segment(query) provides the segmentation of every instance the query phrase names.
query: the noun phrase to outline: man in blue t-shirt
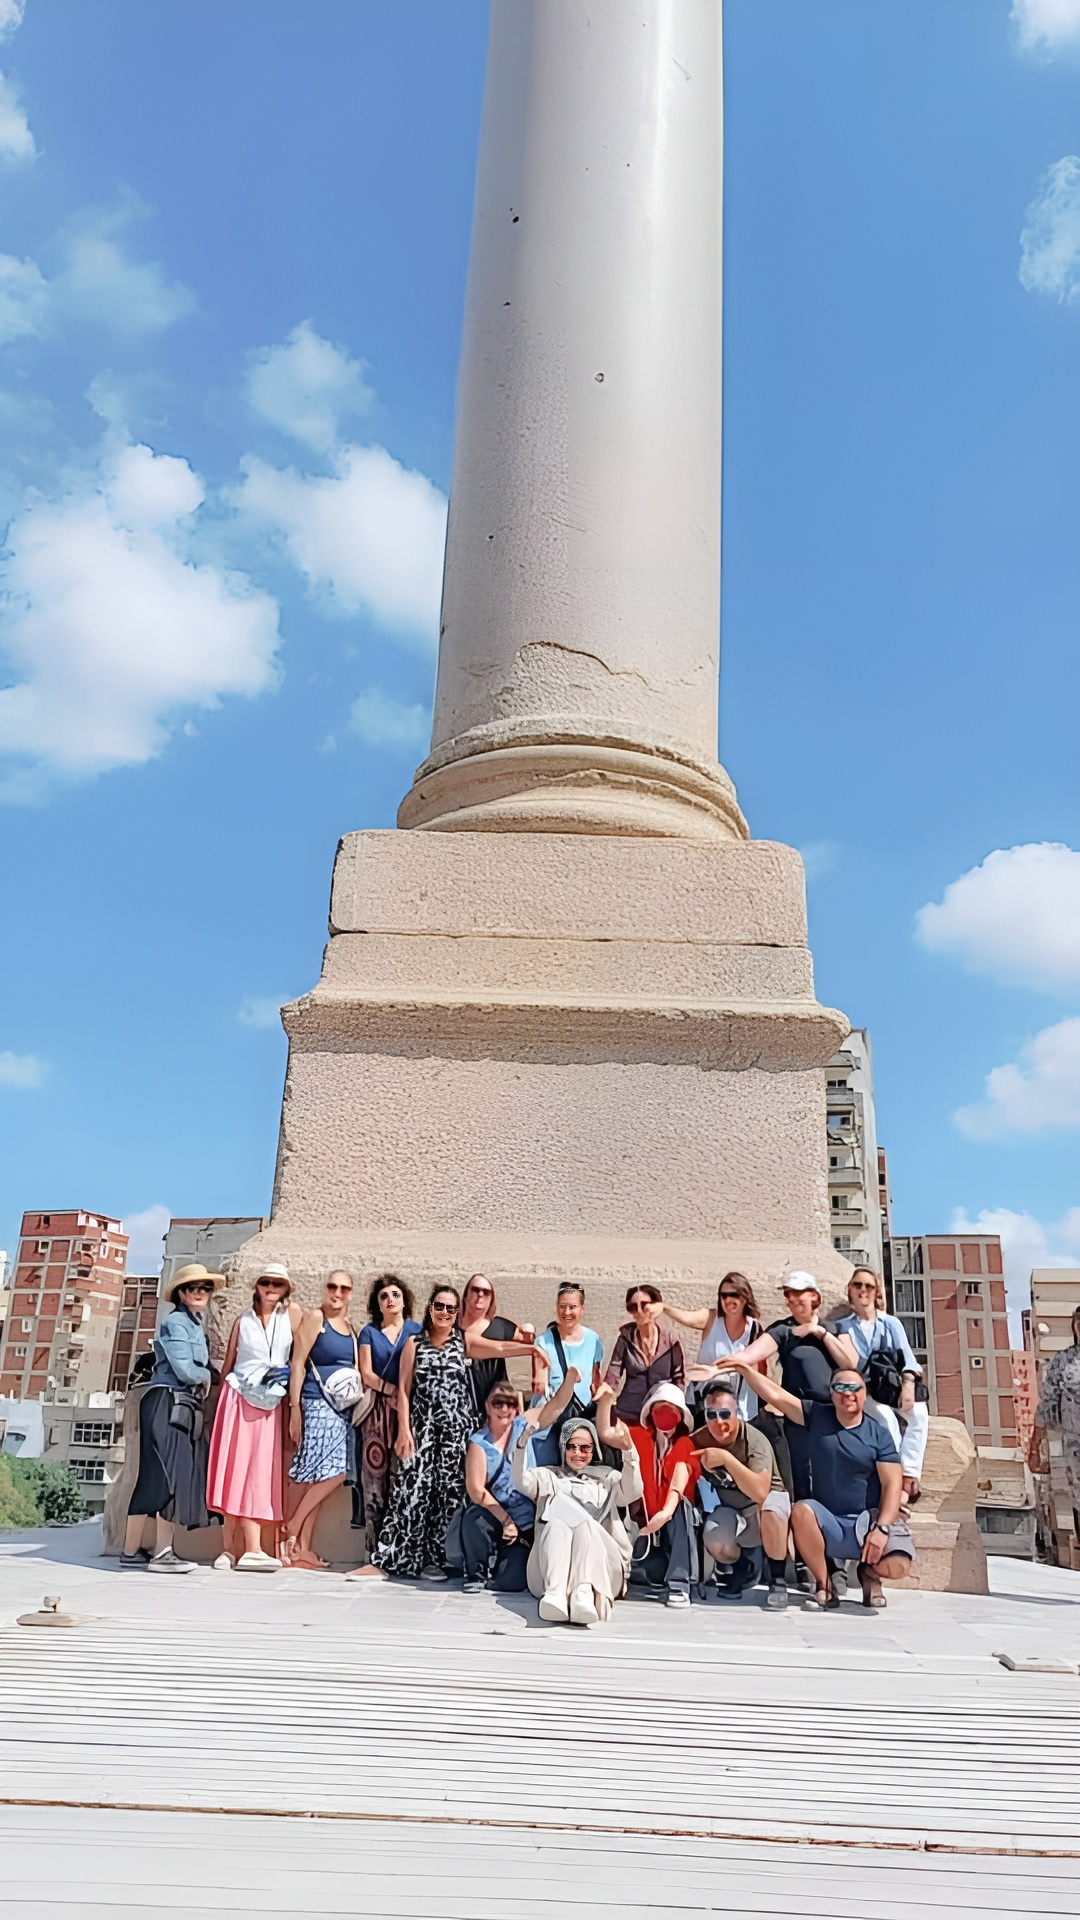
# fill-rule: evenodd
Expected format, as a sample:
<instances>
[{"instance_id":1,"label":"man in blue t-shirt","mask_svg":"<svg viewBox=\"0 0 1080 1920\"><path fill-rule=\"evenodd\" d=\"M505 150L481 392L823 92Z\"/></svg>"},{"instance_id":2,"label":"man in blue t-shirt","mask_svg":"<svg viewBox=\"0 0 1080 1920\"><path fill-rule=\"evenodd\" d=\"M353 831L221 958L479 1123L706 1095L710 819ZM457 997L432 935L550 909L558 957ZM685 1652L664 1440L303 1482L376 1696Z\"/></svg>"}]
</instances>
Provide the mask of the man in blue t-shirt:
<instances>
[{"instance_id":1,"label":"man in blue t-shirt","mask_svg":"<svg viewBox=\"0 0 1080 1920\"><path fill-rule=\"evenodd\" d=\"M866 1384L855 1367L834 1368L830 1381L830 1405L799 1398L757 1373L752 1384L764 1402L807 1431L814 1497L797 1501L791 1512L795 1546L815 1579L814 1605L830 1610L840 1606L832 1588L827 1559L856 1560L865 1607L884 1607L881 1579L901 1578L909 1571L915 1551L906 1522L899 1519L902 1489L902 1469L893 1438L883 1424L865 1412ZM743 1355L728 1356L727 1367L740 1369Z\"/></svg>"}]
</instances>

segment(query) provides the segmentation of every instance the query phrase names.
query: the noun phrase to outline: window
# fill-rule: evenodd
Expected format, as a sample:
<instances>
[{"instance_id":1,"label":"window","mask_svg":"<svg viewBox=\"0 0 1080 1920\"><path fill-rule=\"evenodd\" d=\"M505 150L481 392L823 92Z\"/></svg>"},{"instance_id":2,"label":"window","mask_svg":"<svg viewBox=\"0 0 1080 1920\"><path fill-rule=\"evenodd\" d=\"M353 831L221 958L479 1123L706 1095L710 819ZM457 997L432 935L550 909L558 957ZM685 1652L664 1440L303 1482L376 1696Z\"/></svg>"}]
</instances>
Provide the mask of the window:
<instances>
[{"instance_id":1,"label":"window","mask_svg":"<svg viewBox=\"0 0 1080 1920\"><path fill-rule=\"evenodd\" d=\"M25 1359L27 1352L26 1345L16 1346L12 1349L14 1359Z\"/></svg>"},{"instance_id":2,"label":"window","mask_svg":"<svg viewBox=\"0 0 1080 1920\"><path fill-rule=\"evenodd\" d=\"M840 1079L827 1079L827 1090L850 1091L849 1084L846 1080Z\"/></svg>"},{"instance_id":3,"label":"window","mask_svg":"<svg viewBox=\"0 0 1080 1920\"><path fill-rule=\"evenodd\" d=\"M973 1369L983 1369L985 1364L984 1358L980 1356L970 1356L970 1364Z\"/></svg>"},{"instance_id":4,"label":"window","mask_svg":"<svg viewBox=\"0 0 1080 1920\"><path fill-rule=\"evenodd\" d=\"M924 1282L920 1279L898 1277L894 1281L894 1301L896 1313L901 1314L906 1312L921 1313L925 1312Z\"/></svg>"},{"instance_id":5,"label":"window","mask_svg":"<svg viewBox=\"0 0 1080 1920\"><path fill-rule=\"evenodd\" d=\"M104 1462L92 1460L81 1460L71 1459L68 1464L76 1480L85 1483L103 1483L105 1478Z\"/></svg>"},{"instance_id":6,"label":"window","mask_svg":"<svg viewBox=\"0 0 1080 1920\"><path fill-rule=\"evenodd\" d=\"M21 1332L26 1333L32 1333L34 1329L34 1320L31 1318L23 1318L21 1321Z\"/></svg>"},{"instance_id":7,"label":"window","mask_svg":"<svg viewBox=\"0 0 1080 1920\"><path fill-rule=\"evenodd\" d=\"M839 1155L831 1155L829 1161L830 1168L837 1168L839 1165Z\"/></svg>"},{"instance_id":8,"label":"window","mask_svg":"<svg viewBox=\"0 0 1080 1920\"><path fill-rule=\"evenodd\" d=\"M113 1443L115 1430L113 1422L105 1421L75 1421L72 1426L71 1440L73 1445L107 1446Z\"/></svg>"},{"instance_id":9,"label":"window","mask_svg":"<svg viewBox=\"0 0 1080 1920\"><path fill-rule=\"evenodd\" d=\"M965 1286L965 1296L968 1298L981 1298L981 1284L978 1282L967 1282Z\"/></svg>"},{"instance_id":10,"label":"window","mask_svg":"<svg viewBox=\"0 0 1080 1920\"><path fill-rule=\"evenodd\" d=\"M50 1244L47 1240L39 1240L36 1244L36 1251L39 1255L48 1253Z\"/></svg>"}]
</instances>

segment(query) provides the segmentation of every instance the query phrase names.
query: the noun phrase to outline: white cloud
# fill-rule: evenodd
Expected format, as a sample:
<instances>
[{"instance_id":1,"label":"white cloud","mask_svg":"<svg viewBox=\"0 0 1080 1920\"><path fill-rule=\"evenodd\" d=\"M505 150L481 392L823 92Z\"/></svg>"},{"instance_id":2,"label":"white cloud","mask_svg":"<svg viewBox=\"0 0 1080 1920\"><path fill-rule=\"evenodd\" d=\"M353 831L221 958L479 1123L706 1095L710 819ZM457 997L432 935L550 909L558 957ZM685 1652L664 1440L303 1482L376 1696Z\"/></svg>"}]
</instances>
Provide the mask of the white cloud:
<instances>
[{"instance_id":1,"label":"white cloud","mask_svg":"<svg viewBox=\"0 0 1080 1920\"><path fill-rule=\"evenodd\" d=\"M49 293L48 284L36 263L29 258L21 260L12 255L0 254L0 345L21 336L38 334L43 330L49 310Z\"/></svg>"},{"instance_id":2,"label":"white cloud","mask_svg":"<svg viewBox=\"0 0 1080 1920\"><path fill-rule=\"evenodd\" d=\"M33 1054L18 1055L10 1051L0 1052L0 1085L21 1089L35 1089L41 1085L49 1069L48 1064Z\"/></svg>"},{"instance_id":3,"label":"white cloud","mask_svg":"<svg viewBox=\"0 0 1080 1920\"><path fill-rule=\"evenodd\" d=\"M150 1276L160 1273L163 1256L162 1242L171 1220L171 1209L161 1204L156 1204L125 1217L124 1228L129 1237L127 1260L127 1272L137 1275Z\"/></svg>"},{"instance_id":4,"label":"white cloud","mask_svg":"<svg viewBox=\"0 0 1080 1920\"><path fill-rule=\"evenodd\" d=\"M265 1029L280 1028L280 1010L285 998L250 996L244 1000L238 1011L237 1017L241 1023L256 1028Z\"/></svg>"},{"instance_id":5,"label":"white cloud","mask_svg":"<svg viewBox=\"0 0 1080 1920\"><path fill-rule=\"evenodd\" d=\"M984 861L947 886L942 902L924 906L915 918L919 937L926 948L958 959L968 970L993 977L1000 982L1056 990L1080 987L1080 853L1061 843L1032 843L990 853Z\"/></svg>"},{"instance_id":6,"label":"white cloud","mask_svg":"<svg viewBox=\"0 0 1080 1920\"><path fill-rule=\"evenodd\" d=\"M35 158L37 150L25 113L13 84L8 77L0 72L0 160L18 164Z\"/></svg>"},{"instance_id":7,"label":"white cloud","mask_svg":"<svg viewBox=\"0 0 1080 1920\"><path fill-rule=\"evenodd\" d=\"M798 849L803 861L806 879L812 881L825 876L836 868L842 852L841 844L828 838L807 843Z\"/></svg>"},{"instance_id":8,"label":"white cloud","mask_svg":"<svg viewBox=\"0 0 1080 1920\"><path fill-rule=\"evenodd\" d=\"M1021 240L1020 282L1028 291L1050 295L1063 303L1080 298L1080 157L1069 154L1052 165L1043 176L1035 199L1027 209Z\"/></svg>"},{"instance_id":9,"label":"white cloud","mask_svg":"<svg viewBox=\"0 0 1080 1920\"><path fill-rule=\"evenodd\" d=\"M307 476L290 467L281 471L250 455L242 463L244 478L234 497L241 513L276 539L328 612L343 616L368 613L382 625L436 644L447 500L422 473L402 467L384 448L349 446L335 455L333 476Z\"/></svg>"},{"instance_id":10,"label":"white cloud","mask_svg":"<svg viewBox=\"0 0 1080 1920\"><path fill-rule=\"evenodd\" d=\"M323 454L336 446L341 418L366 412L374 396L364 377L364 365L318 334L306 319L290 333L283 344L256 350L246 381L249 402L255 411L272 424Z\"/></svg>"},{"instance_id":11,"label":"white cloud","mask_svg":"<svg viewBox=\"0 0 1080 1920\"><path fill-rule=\"evenodd\" d=\"M432 722L431 709L421 704L408 705L386 694L383 690L373 687L361 693L351 706L348 723L350 729L371 746L426 748L429 742Z\"/></svg>"},{"instance_id":12,"label":"white cloud","mask_svg":"<svg viewBox=\"0 0 1080 1920\"><path fill-rule=\"evenodd\" d=\"M134 195L127 195L120 206L110 209L88 209L69 221L63 239L64 267L50 284L57 308L76 320L95 322L126 338L159 332L192 313L197 305L193 294L181 284L167 282L161 263L131 260L121 238L124 228L147 212Z\"/></svg>"},{"instance_id":13,"label":"white cloud","mask_svg":"<svg viewBox=\"0 0 1080 1920\"><path fill-rule=\"evenodd\" d=\"M1019 42L1022 48L1051 54L1056 49L1080 43L1080 0L1014 0L1011 16L1017 27Z\"/></svg>"},{"instance_id":14,"label":"white cloud","mask_svg":"<svg viewBox=\"0 0 1080 1920\"><path fill-rule=\"evenodd\" d=\"M31 499L7 530L7 554L0 567L0 642L9 660L8 683L0 692L0 752L15 757L2 798L38 799L50 776L81 779L113 767L142 763L160 753L185 708L214 708L227 693L252 697L276 683L277 604L248 579L192 557L190 518L204 497L203 483L186 462L136 446L111 456L99 474L60 500Z\"/></svg>"},{"instance_id":15,"label":"white cloud","mask_svg":"<svg viewBox=\"0 0 1080 1920\"><path fill-rule=\"evenodd\" d=\"M997 1067L987 1074L983 1101L957 1110L953 1117L961 1131L972 1140L995 1140L1010 1134L1033 1134L1051 1126L1080 1126L1080 1017L1070 1017L1040 1032L1022 1049L1020 1061Z\"/></svg>"},{"instance_id":16,"label":"white cloud","mask_svg":"<svg viewBox=\"0 0 1080 1920\"><path fill-rule=\"evenodd\" d=\"M25 0L0 0L0 39L6 38L13 34L21 24L25 13Z\"/></svg>"},{"instance_id":17,"label":"white cloud","mask_svg":"<svg viewBox=\"0 0 1080 1920\"><path fill-rule=\"evenodd\" d=\"M1019 1347L1022 1337L1020 1311L1030 1305L1030 1275L1033 1268L1073 1267L1080 1264L1080 1207L1072 1207L1058 1222L1047 1225L1028 1212L1019 1212L1004 1208L983 1210L972 1220L962 1208L954 1210L949 1231L997 1234L1001 1240L1003 1265L1010 1316L1011 1339Z\"/></svg>"}]
</instances>

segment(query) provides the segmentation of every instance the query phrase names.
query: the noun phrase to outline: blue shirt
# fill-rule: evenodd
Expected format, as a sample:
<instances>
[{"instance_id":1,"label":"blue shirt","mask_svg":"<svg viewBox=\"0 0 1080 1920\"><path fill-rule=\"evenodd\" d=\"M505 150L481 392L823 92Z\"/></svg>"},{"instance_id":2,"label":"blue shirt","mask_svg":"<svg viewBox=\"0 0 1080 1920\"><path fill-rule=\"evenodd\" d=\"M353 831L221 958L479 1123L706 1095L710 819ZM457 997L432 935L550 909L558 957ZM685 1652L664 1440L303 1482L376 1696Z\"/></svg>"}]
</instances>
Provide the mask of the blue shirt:
<instances>
[{"instance_id":1,"label":"blue shirt","mask_svg":"<svg viewBox=\"0 0 1080 1920\"><path fill-rule=\"evenodd\" d=\"M422 1330L421 1324L412 1319L406 1319L396 1342L392 1344L384 1331L372 1323L368 1323L362 1328L358 1337L359 1344L368 1348L373 1369L380 1378L394 1386L398 1385L401 1359L405 1342L409 1337L419 1335Z\"/></svg>"},{"instance_id":2,"label":"blue shirt","mask_svg":"<svg viewBox=\"0 0 1080 1920\"><path fill-rule=\"evenodd\" d=\"M861 1362L865 1362L870 1353L885 1348L897 1349L902 1356L903 1368L921 1377L922 1370L913 1353L905 1330L900 1320L893 1315L879 1312L869 1326L854 1313L837 1321L838 1330L851 1338Z\"/></svg>"},{"instance_id":3,"label":"blue shirt","mask_svg":"<svg viewBox=\"0 0 1080 1920\"><path fill-rule=\"evenodd\" d=\"M602 1366L603 1348L600 1338L593 1330L582 1327L574 1341L563 1341L568 1364L576 1367L581 1377L579 1385L574 1392L584 1406L593 1400L593 1366ZM545 1397L550 1398L562 1383L564 1376L550 1328L537 1335L536 1343L550 1359L550 1373Z\"/></svg>"},{"instance_id":4,"label":"blue shirt","mask_svg":"<svg viewBox=\"0 0 1080 1920\"><path fill-rule=\"evenodd\" d=\"M484 1451L486 1463L485 1476L489 1491L520 1529L530 1528L534 1525L535 1509L533 1503L512 1484L512 1453L526 1424L524 1416L519 1414L514 1420L505 1453L501 1452L486 1425L470 1436L470 1440Z\"/></svg>"},{"instance_id":5,"label":"blue shirt","mask_svg":"<svg viewBox=\"0 0 1080 1920\"><path fill-rule=\"evenodd\" d=\"M880 1484L877 1472L878 1461L900 1465L898 1452L887 1427L867 1413L856 1427L843 1428L833 1407L806 1398L801 1402L809 1445L813 1498L838 1517L855 1516L867 1510L873 1511L880 1505Z\"/></svg>"},{"instance_id":6,"label":"blue shirt","mask_svg":"<svg viewBox=\"0 0 1080 1920\"><path fill-rule=\"evenodd\" d=\"M204 1386L210 1381L208 1344L202 1320L178 1305L163 1321L153 1342L156 1362L150 1385L174 1388Z\"/></svg>"}]
</instances>

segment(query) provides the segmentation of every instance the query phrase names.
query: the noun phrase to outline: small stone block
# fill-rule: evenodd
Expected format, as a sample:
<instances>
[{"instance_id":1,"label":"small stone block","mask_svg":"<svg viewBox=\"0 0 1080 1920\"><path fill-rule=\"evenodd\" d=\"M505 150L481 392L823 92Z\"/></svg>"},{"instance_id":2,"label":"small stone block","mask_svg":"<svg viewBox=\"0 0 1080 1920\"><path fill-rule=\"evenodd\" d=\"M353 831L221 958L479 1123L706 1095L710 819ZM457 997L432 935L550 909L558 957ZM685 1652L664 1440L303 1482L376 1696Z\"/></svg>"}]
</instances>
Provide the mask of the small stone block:
<instances>
[{"instance_id":1,"label":"small stone block","mask_svg":"<svg viewBox=\"0 0 1080 1920\"><path fill-rule=\"evenodd\" d=\"M1078 1668L1076 1664L1035 1655L1016 1658L1007 1653L997 1652L993 1656L1010 1672L1078 1674Z\"/></svg>"}]
</instances>

